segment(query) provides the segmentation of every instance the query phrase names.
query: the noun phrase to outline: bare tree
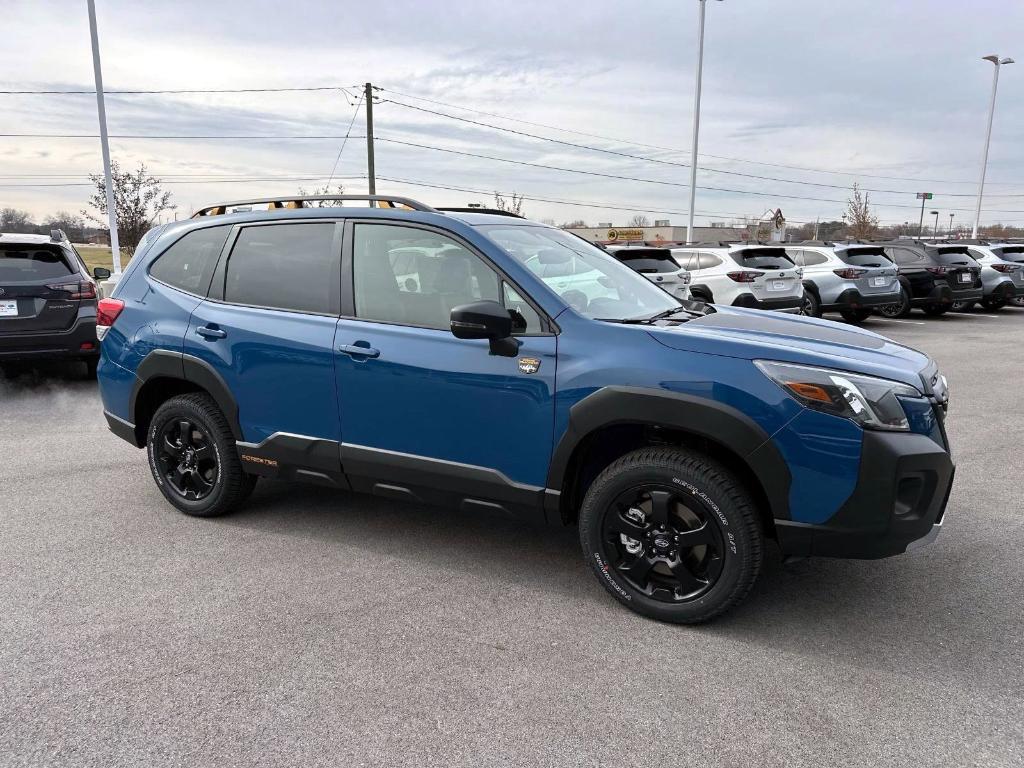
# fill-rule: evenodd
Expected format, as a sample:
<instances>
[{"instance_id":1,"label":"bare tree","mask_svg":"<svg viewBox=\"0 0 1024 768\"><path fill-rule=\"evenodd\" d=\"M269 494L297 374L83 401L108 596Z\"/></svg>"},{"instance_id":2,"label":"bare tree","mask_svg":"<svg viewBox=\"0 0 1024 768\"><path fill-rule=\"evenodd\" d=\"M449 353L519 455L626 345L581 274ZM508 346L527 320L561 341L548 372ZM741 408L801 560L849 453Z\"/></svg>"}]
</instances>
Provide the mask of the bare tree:
<instances>
[{"instance_id":1,"label":"bare tree","mask_svg":"<svg viewBox=\"0 0 1024 768\"><path fill-rule=\"evenodd\" d=\"M636 214L627 223L627 227L640 228L650 226L650 220L644 215Z\"/></svg>"},{"instance_id":2,"label":"bare tree","mask_svg":"<svg viewBox=\"0 0 1024 768\"><path fill-rule=\"evenodd\" d=\"M560 224L558 228L565 229L583 228L587 227L587 223L581 219L576 219Z\"/></svg>"},{"instance_id":3,"label":"bare tree","mask_svg":"<svg viewBox=\"0 0 1024 768\"><path fill-rule=\"evenodd\" d=\"M9 207L0 209L0 231L15 233L30 233L35 232L36 226L31 219L31 214L25 211L16 209Z\"/></svg>"},{"instance_id":4,"label":"bare tree","mask_svg":"<svg viewBox=\"0 0 1024 768\"><path fill-rule=\"evenodd\" d=\"M865 239L873 237L878 229L879 219L871 210L869 200L869 195L860 191L858 183L853 183L852 198L848 199L846 212L843 217L847 223L847 230L850 237L857 239Z\"/></svg>"},{"instance_id":5,"label":"bare tree","mask_svg":"<svg viewBox=\"0 0 1024 768\"><path fill-rule=\"evenodd\" d=\"M495 201L495 209L505 211L517 215L522 215L522 210L524 199L522 195L518 195L514 190L509 198L505 198L501 193L495 191L494 195Z\"/></svg>"},{"instance_id":6,"label":"bare tree","mask_svg":"<svg viewBox=\"0 0 1024 768\"><path fill-rule=\"evenodd\" d=\"M140 163L136 171L122 171L116 161L111 161L111 172L114 188L113 192L117 221L119 242L122 248L132 254L145 233L154 225L159 215L164 211L176 208L171 202L171 192L162 190L161 180L150 175L144 164ZM89 204L94 210L81 210L82 215L104 228L107 223L106 180L103 174L90 174L90 178L97 189L89 199Z\"/></svg>"},{"instance_id":7,"label":"bare tree","mask_svg":"<svg viewBox=\"0 0 1024 768\"><path fill-rule=\"evenodd\" d=\"M43 223L43 227L47 230L58 229L63 230L70 239L79 239L83 234L85 222L81 216L62 210L46 218Z\"/></svg>"},{"instance_id":8,"label":"bare tree","mask_svg":"<svg viewBox=\"0 0 1024 768\"><path fill-rule=\"evenodd\" d=\"M333 190L326 184L321 187L317 187L311 192L307 192L303 187L299 187L298 192L298 196L306 196L310 195L314 196L335 194L339 196L343 196L345 192L343 184L337 184ZM343 205L343 200L327 200L315 201L311 203L311 207L337 207Z\"/></svg>"}]
</instances>

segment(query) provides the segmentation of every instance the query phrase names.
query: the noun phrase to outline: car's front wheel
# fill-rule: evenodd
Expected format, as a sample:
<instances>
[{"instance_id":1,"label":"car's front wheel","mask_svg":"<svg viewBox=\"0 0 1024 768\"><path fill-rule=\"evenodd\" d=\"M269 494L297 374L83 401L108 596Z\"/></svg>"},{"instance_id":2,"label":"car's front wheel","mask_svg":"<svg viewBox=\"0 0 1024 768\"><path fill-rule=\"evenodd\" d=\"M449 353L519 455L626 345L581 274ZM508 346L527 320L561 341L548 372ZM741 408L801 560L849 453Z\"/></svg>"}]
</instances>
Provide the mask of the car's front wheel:
<instances>
[{"instance_id":1,"label":"car's front wheel","mask_svg":"<svg viewBox=\"0 0 1024 768\"><path fill-rule=\"evenodd\" d=\"M988 298L982 299L981 303L984 308L991 311L995 311L1001 309L1006 306L1007 301L1004 299L999 299Z\"/></svg>"},{"instance_id":2,"label":"car's front wheel","mask_svg":"<svg viewBox=\"0 0 1024 768\"><path fill-rule=\"evenodd\" d=\"M975 305L975 301L954 301L950 307L954 312L966 312L970 310Z\"/></svg>"},{"instance_id":3,"label":"car's front wheel","mask_svg":"<svg viewBox=\"0 0 1024 768\"><path fill-rule=\"evenodd\" d=\"M249 495L255 484L254 479L242 469L231 430L223 414L213 400L207 394L193 393L171 398L159 407L153 417L148 431L147 450L152 474L164 497L179 510L192 516L211 517L230 512Z\"/></svg>"},{"instance_id":4,"label":"car's front wheel","mask_svg":"<svg viewBox=\"0 0 1024 768\"><path fill-rule=\"evenodd\" d=\"M742 601L758 576L762 560L762 536L757 512L747 489L721 465L693 450L670 447L651 447L634 451L612 463L595 480L587 492L580 513L580 539L583 552L600 582L615 598L639 614L674 623L698 623L711 619Z\"/></svg>"},{"instance_id":5,"label":"car's front wheel","mask_svg":"<svg viewBox=\"0 0 1024 768\"><path fill-rule=\"evenodd\" d=\"M881 305L876 308L876 312L884 317L893 318L903 318L910 314L911 308L910 297L905 288L901 288L900 295L898 301L892 304Z\"/></svg>"},{"instance_id":6,"label":"car's front wheel","mask_svg":"<svg viewBox=\"0 0 1024 768\"><path fill-rule=\"evenodd\" d=\"M805 288L803 299L798 314L805 316L819 318L822 316L821 304L817 295L811 290Z\"/></svg>"}]
</instances>

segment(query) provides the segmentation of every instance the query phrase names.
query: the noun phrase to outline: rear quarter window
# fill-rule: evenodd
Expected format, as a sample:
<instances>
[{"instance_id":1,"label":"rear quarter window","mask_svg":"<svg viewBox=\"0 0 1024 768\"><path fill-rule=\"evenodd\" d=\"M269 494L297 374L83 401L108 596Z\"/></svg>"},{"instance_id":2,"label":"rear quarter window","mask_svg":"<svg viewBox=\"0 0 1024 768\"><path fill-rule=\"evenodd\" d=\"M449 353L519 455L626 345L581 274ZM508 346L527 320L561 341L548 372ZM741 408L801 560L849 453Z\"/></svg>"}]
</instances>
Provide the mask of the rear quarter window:
<instances>
[{"instance_id":1,"label":"rear quarter window","mask_svg":"<svg viewBox=\"0 0 1024 768\"><path fill-rule=\"evenodd\" d=\"M0 282L26 282L66 277L75 273L60 248L34 245L12 245L0 245Z\"/></svg>"},{"instance_id":2,"label":"rear quarter window","mask_svg":"<svg viewBox=\"0 0 1024 768\"><path fill-rule=\"evenodd\" d=\"M196 295L205 296L208 291L213 272L229 231L229 226L217 226L191 231L175 242L154 261L149 271L150 275L157 280L180 290Z\"/></svg>"}]
</instances>

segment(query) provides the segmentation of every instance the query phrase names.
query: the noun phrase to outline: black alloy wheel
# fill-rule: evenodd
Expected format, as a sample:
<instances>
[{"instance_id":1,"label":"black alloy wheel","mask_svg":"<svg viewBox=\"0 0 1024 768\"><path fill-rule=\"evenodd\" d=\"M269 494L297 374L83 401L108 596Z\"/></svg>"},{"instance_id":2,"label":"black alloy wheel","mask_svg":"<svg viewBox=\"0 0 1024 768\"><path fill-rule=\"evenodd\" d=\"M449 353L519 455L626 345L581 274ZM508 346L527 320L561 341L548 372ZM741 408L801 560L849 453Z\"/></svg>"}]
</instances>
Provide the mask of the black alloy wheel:
<instances>
[{"instance_id":1,"label":"black alloy wheel","mask_svg":"<svg viewBox=\"0 0 1024 768\"><path fill-rule=\"evenodd\" d=\"M634 487L618 495L605 514L602 537L605 561L639 592L655 600L671 604L695 600L713 587L722 571L724 550L723 538L709 507L693 495L662 484L652 483Z\"/></svg>"},{"instance_id":2,"label":"black alloy wheel","mask_svg":"<svg viewBox=\"0 0 1024 768\"><path fill-rule=\"evenodd\" d=\"M894 318L902 318L909 314L911 309L910 302L910 298L905 288L901 288L899 300L892 304L887 304L878 306L875 311L883 317Z\"/></svg>"},{"instance_id":3,"label":"black alloy wheel","mask_svg":"<svg viewBox=\"0 0 1024 768\"><path fill-rule=\"evenodd\" d=\"M210 437L197 421L184 418L166 424L160 434L156 454L158 466L170 488L187 501L201 501L212 493L220 474L219 458Z\"/></svg>"},{"instance_id":4,"label":"black alloy wheel","mask_svg":"<svg viewBox=\"0 0 1024 768\"><path fill-rule=\"evenodd\" d=\"M822 314L820 306L820 302L816 294L812 290L805 289L802 301L797 314L810 317L820 318Z\"/></svg>"}]
</instances>

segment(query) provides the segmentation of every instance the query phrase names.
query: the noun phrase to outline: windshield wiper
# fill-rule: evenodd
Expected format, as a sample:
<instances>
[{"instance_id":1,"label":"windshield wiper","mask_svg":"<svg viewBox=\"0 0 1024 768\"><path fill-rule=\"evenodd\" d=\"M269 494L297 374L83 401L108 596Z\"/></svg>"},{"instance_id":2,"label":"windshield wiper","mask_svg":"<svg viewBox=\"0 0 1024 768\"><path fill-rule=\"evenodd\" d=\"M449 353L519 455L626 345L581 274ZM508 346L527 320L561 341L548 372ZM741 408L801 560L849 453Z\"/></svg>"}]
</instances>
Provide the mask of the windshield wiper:
<instances>
[{"instance_id":1,"label":"windshield wiper","mask_svg":"<svg viewBox=\"0 0 1024 768\"><path fill-rule=\"evenodd\" d=\"M678 306L658 313L652 316L639 318L597 318L598 320L623 324L651 324L658 320L668 318L680 312L685 312L694 317L703 317L706 313L696 311L682 306Z\"/></svg>"}]
</instances>

